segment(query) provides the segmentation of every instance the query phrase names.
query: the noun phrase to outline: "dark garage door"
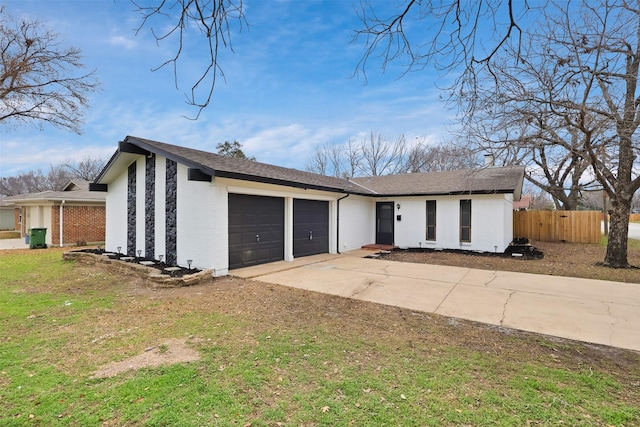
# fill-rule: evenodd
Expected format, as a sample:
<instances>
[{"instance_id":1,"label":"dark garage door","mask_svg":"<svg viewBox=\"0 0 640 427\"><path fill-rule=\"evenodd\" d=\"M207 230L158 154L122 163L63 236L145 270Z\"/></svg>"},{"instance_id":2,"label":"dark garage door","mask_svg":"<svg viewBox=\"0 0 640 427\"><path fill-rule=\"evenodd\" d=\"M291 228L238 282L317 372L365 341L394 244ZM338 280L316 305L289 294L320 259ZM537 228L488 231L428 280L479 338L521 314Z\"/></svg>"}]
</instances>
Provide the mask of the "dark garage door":
<instances>
[{"instance_id":1,"label":"dark garage door","mask_svg":"<svg viewBox=\"0 0 640 427\"><path fill-rule=\"evenodd\" d=\"M294 199L294 204L293 208L294 212L293 251L294 257L300 257L329 252L329 203L325 201Z\"/></svg>"},{"instance_id":2,"label":"dark garage door","mask_svg":"<svg viewBox=\"0 0 640 427\"><path fill-rule=\"evenodd\" d=\"M241 195L237 194L229 194L229 269L244 267L282 260L284 259L284 199L271 197Z\"/></svg>"}]
</instances>

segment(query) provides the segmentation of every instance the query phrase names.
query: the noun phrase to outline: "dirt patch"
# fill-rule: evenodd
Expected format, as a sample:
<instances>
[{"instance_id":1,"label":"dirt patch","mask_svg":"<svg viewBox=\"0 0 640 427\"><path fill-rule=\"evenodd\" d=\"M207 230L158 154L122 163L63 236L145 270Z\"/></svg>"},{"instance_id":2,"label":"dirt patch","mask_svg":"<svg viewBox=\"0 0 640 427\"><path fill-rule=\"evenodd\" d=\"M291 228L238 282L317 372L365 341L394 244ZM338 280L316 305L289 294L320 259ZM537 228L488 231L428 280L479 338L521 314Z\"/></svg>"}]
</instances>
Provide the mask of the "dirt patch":
<instances>
[{"instance_id":1,"label":"dirt patch","mask_svg":"<svg viewBox=\"0 0 640 427\"><path fill-rule=\"evenodd\" d=\"M200 359L200 354L187 345L186 339L166 339L159 345L145 349L143 353L118 362L110 363L99 368L92 378L103 378L112 377L124 372L131 370L137 370L142 368L155 367L180 363L195 361Z\"/></svg>"}]
</instances>

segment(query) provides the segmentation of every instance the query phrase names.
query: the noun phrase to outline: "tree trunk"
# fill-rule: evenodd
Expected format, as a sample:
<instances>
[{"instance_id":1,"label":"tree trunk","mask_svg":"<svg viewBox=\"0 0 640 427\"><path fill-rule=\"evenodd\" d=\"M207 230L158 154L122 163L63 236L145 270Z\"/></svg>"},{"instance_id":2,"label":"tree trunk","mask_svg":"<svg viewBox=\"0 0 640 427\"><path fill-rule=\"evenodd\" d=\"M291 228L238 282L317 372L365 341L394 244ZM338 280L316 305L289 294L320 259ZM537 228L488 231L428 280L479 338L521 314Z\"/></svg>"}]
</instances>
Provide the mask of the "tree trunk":
<instances>
[{"instance_id":1,"label":"tree trunk","mask_svg":"<svg viewBox=\"0 0 640 427\"><path fill-rule=\"evenodd\" d=\"M627 255L628 231L630 206L632 200L621 200L619 197L611 198L610 221L610 225L609 236L604 264L607 266L615 268L624 268L629 267Z\"/></svg>"}]
</instances>

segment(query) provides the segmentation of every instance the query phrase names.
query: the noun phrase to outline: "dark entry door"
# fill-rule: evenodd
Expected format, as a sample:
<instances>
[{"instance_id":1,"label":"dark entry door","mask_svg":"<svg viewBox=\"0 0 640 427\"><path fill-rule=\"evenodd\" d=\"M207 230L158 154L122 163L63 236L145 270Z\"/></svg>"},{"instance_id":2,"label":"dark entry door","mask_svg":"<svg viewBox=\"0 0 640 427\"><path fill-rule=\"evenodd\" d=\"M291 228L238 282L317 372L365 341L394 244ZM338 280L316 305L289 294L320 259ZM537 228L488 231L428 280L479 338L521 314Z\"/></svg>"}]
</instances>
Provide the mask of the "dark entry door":
<instances>
[{"instance_id":1,"label":"dark entry door","mask_svg":"<svg viewBox=\"0 0 640 427\"><path fill-rule=\"evenodd\" d=\"M228 233L229 239L229 269L244 267L282 260L284 259L284 199L280 198L270 197L229 194L229 205L228 209L229 215Z\"/></svg>"},{"instance_id":2,"label":"dark entry door","mask_svg":"<svg viewBox=\"0 0 640 427\"><path fill-rule=\"evenodd\" d=\"M376 202L376 244L383 244L392 245L394 242L394 202Z\"/></svg>"},{"instance_id":3,"label":"dark entry door","mask_svg":"<svg viewBox=\"0 0 640 427\"><path fill-rule=\"evenodd\" d=\"M312 200L294 199L293 210L293 253L294 257L300 257L329 252L329 202Z\"/></svg>"}]
</instances>

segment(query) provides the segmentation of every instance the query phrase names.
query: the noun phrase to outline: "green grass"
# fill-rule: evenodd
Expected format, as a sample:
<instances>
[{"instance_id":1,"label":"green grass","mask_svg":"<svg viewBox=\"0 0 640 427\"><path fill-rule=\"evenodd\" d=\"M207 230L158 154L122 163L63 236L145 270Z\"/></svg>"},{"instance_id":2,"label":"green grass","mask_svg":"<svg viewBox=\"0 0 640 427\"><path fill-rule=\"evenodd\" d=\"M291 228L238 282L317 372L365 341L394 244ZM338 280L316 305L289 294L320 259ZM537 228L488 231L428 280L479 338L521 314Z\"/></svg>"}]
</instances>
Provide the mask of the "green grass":
<instances>
[{"instance_id":1,"label":"green grass","mask_svg":"<svg viewBox=\"0 0 640 427\"><path fill-rule=\"evenodd\" d=\"M137 298L120 277L78 269L74 264L61 261L61 252L44 250L14 255L0 254L0 419L3 426L47 425L66 426L112 425L179 426L334 426L549 425L637 425L640 421L640 390L620 382L617 363L609 370L588 365L566 367L551 358L539 360L523 350L517 352L515 342L506 336L500 345L514 350L503 354L454 345L436 345L427 340L408 343L402 339L380 339L373 329L367 337L351 333L347 324L336 327L312 319L305 323L292 318L278 325L256 324L249 315L226 312L196 311L187 301ZM164 337L181 337L195 335L201 339L193 342L203 357L196 362L126 372L110 379L91 379L97 359L121 360L128 353L138 354L145 343ZM140 315L139 325L103 324L101 319L116 319L132 310ZM559 347L555 343L543 341L537 346L553 354ZM629 375L640 377L640 358ZM111 338L93 342L107 328ZM142 322L160 312L161 322ZM573 343L561 351L576 352ZM170 350L160 345L162 353Z\"/></svg>"},{"instance_id":2,"label":"green grass","mask_svg":"<svg viewBox=\"0 0 640 427\"><path fill-rule=\"evenodd\" d=\"M630 239L632 238L628 239L628 249L635 249L640 248L640 240L636 239ZM603 246L607 246L608 242L608 236L603 234L602 233L600 244Z\"/></svg>"}]
</instances>

